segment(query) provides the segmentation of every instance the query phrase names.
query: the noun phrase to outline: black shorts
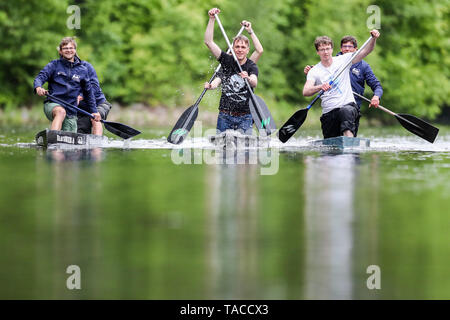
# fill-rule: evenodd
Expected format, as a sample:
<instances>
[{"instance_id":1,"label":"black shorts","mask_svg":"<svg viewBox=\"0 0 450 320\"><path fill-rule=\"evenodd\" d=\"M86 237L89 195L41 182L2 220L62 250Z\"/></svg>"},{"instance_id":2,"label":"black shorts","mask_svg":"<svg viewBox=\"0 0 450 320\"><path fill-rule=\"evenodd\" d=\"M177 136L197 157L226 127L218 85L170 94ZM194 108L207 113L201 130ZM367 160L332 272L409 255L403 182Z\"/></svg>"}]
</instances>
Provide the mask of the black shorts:
<instances>
[{"instance_id":1,"label":"black shorts","mask_svg":"<svg viewBox=\"0 0 450 320\"><path fill-rule=\"evenodd\" d=\"M91 118L88 116L79 112L77 116L78 116L77 125L78 129L77 130L78 133L90 134L92 131L92 127ZM110 110L112 106L109 102L106 101L96 106L100 114L102 119L106 120L107 117ZM79 107L85 110L84 107L85 106L84 101L81 101Z\"/></svg>"},{"instance_id":2,"label":"black shorts","mask_svg":"<svg viewBox=\"0 0 450 320\"><path fill-rule=\"evenodd\" d=\"M334 109L322 115L320 119L321 123L322 131L324 138L329 138L333 137L342 136L345 130L350 130L356 138L358 132L359 122L361 115L360 111L356 104L352 103L343 106L339 108Z\"/></svg>"}]
</instances>

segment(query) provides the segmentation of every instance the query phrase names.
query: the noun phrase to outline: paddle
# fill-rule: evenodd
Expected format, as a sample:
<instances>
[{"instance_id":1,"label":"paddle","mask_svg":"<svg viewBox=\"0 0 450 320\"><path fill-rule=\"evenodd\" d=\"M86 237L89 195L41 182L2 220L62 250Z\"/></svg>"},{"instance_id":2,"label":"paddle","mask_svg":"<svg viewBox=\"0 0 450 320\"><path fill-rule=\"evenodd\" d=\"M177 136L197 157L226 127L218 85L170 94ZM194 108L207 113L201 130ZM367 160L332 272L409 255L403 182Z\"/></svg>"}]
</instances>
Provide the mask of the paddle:
<instances>
[{"instance_id":1,"label":"paddle","mask_svg":"<svg viewBox=\"0 0 450 320\"><path fill-rule=\"evenodd\" d=\"M306 108L299 110L292 115L280 129L278 133L279 140L284 143L297 131L304 122L307 116L309 110L317 100L321 97L324 92L323 90L320 90L318 94ZM348 62L329 83L330 86L335 82L344 70L351 64L354 57L367 45L372 38L372 35L361 47L361 48L354 52Z\"/></svg>"},{"instance_id":2,"label":"paddle","mask_svg":"<svg viewBox=\"0 0 450 320\"><path fill-rule=\"evenodd\" d=\"M184 111L178 120L168 136L167 141L174 144L178 144L182 143L184 139L187 135L191 129L198 115L198 106L200 102L205 94L207 90L205 87L203 91L195 103ZM214 79L221 68L221 64L219 64L214 73L208 82L211 83ZM242 33L245 28L243 25L239 31L237 35L238 36ZM227 52L228 53L230 52L229 48Z\"/></svg>"},{"instance_id":3,"label":"paddle","mask_svg":"<svg viewBox=\"0 0 450 320\"><path fill-rule=\"evenodd\" d=\"M256 126L260 133L265 133L266 136L272 135L270 134L277 129L273 118L268 108L262 99L254 94L250 85L247 79L244 80L250 93L250 97L249 106L251 114ZM241 73L243 72L242 68L237 58L230 42L223 27L217 14L214 14L223 35L232 54L234 59L238 66Z\"/></svg>"},{"instance_id":4,"label":"paddle","mask_svg":"<svg viewBox=\"0 0 450 320\"><path fill-rule=\"evenodd\" d=\"M107 121L101 119L100 121L104 124L105 128L112 133L124 139L128 139L137 135L141 133L141 132L126 125L119 123ZM88 112L70 104L48 93L47 96L56 102L61 104L65 106L76 110L94 119L94 116Z\"/></svg>"},{"instance_id":5,"label":"paddle","mask_svg":"<svg viewBox=\"0 0 450 320\"><path fill-rule=\"evenodd\" d=\"M432 144L434 142L439 131L439 129L424 121L414 116L406 114L399 114L395 113L380 105L377 108L396 117L396 118L403 127L414 134L426 140ZM370 104L371 100L353 91L353 94L369 102Z\"/></svg>"}]
</instances>

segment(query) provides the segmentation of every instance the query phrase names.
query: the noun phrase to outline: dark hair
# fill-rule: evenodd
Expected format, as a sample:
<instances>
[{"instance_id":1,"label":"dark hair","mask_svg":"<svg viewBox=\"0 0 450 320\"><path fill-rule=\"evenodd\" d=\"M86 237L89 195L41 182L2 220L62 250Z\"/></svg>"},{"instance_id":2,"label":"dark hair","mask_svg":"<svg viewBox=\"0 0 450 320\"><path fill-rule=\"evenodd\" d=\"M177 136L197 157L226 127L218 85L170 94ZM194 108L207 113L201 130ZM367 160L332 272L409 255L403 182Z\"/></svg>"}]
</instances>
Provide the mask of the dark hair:
<instances>
[{"instance_id":1,"label":"dark hair","mask_svg":"<svg viewBox=\"0 0 450 320\"><path fill-rule=\"evenodd\" d=\"M320 36L315 39L314 43L316 50L317 51L320 45L331 45L332 49L334 46L332 39L327 36Z\"/></svg>"},{"instance_id":2,"label":"dark hair","mask_svg":"<svg viewBox=\"0 0 450 320\"><path fill-rule=\"evenodd\" d=\"M355 37L351 36L347 35L349 36L344 36L341 40L341 44L340 42L341 48L343 44L348 42L352 42L353 45L356 49L357 45L357 41Z\"/></svg>"}]
</instances>

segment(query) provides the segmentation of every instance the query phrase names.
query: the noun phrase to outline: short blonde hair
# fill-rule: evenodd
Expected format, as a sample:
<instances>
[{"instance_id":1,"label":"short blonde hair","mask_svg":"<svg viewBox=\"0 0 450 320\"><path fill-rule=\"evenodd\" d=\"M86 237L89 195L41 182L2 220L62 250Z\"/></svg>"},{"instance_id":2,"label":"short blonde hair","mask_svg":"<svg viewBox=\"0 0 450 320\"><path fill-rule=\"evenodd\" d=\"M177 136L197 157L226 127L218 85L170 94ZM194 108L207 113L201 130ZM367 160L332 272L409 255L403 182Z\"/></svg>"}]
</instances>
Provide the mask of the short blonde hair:
<instances>
[{"instance_id":1,"label":"short blonde hair","mask_svg":"<svg viewBox=\"0 0 450 320\"><path fill-rule=\"evenodd\" d=\"M59 45L59 50L61 50L63 46L68 44L71 43L74 45L75 49L77 48L77 44L75 40L75 37L64 37L61 41Z\"/></svg>"},{"instance_id":2,"label":"short blonde hair","mask_svg":"<svg viewBox=\"0 0 450 320\"><path fill-rule=\"evenodd\" d=\"M233 38L233 47L235 43L235 42L240 41L244 42L247 46L248 47L250 47L249 40L245 35L240 35Z\"/></svg>"}]
</instances>

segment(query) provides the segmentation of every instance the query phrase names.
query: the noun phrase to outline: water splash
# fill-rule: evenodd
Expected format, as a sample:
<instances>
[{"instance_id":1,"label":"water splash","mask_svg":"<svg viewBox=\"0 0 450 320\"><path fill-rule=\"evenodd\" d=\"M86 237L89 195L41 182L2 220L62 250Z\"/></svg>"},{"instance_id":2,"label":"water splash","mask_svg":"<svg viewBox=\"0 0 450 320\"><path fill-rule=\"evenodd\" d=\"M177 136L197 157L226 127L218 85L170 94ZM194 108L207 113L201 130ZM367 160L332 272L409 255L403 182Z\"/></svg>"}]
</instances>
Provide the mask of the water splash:
<instances>
[{"instance_id":1,"label":"water splash","mask_svg":"<svg viewBox=\"0 0 450 320\"><path fill-rule=\"evenodd\" d=\"M123 140L111 138L103 141L100 145L90 146L76 146L61 144L50 145L49 148L72 149L77 148L81 149L95 147L119 149L212 149L217 148L214 144L210 142L208 137L187 137L181 145L175 145L168 142L165 136L155 139L133 139ZM444 136L440 137L432 144L414 136L362 137L370 139L370 148L357 148L349 150L360 152L394 152L407 151L430 152L450 152L450 136ZM285 143L280 142L274 134L267 144L261 148L275 148L287 152L292 152L320 150L324 147L311 146L311 142L323 138L318 135L314 136L294 137ZM39 147L34 143L20 143L8 144L2 143L0 147L9 147L13 146L23 148L32 148Z\"/></svg>"}]
</instances>

